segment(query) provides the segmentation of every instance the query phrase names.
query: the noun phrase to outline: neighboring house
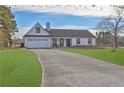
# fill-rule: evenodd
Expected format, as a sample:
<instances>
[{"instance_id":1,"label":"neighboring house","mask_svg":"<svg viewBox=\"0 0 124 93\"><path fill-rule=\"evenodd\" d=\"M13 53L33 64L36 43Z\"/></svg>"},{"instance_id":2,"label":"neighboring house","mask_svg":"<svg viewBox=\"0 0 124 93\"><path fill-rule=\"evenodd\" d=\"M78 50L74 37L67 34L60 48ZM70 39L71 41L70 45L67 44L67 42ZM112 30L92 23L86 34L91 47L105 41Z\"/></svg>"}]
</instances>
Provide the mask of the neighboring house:
<instances>
[{"instance_id":1,"label":"neighboring house","mask_svg":"<svg viewBox=\"0 0 124 93\"><path fill-rule=\"evenodd\" d=\"M24 39L19 38L17 39L13 39L11 46L12 47L24 47Z\"/></svg>"},{"instance_id":2,"label":"neighboring house","mask_svg":"<svg viewBox=\"0 0 124 93\"><path fill-rule=\"evenodd\" d=\"M83 46L95 46L96 44L96 37L87 30L81 30L65 29L50 29L50 23L47 23L46 25L46 29L42 27L39 23L35 24L24 36L24 47L29 48L45 48L60 47L68 47Z\"/></svg>"}]
</instances>

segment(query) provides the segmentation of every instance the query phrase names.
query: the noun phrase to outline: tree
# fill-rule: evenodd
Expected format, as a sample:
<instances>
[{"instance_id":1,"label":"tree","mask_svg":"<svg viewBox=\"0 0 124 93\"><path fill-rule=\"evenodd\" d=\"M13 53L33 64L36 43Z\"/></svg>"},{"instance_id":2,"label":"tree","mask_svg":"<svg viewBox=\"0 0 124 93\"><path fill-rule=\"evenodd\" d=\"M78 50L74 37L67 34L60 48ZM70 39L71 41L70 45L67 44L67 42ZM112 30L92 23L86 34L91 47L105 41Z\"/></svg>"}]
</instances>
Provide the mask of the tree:
<instances>
[{"instance_id":1,"label":"tree","mask_svg":"<svg viewBox=\"0 0 124 93\"><path fill-rule=\"evenodd\" d=\"M96 42L98 46L110 46L113 38L113 35L109 32L96 32L96 38L97 36L96 41Z\"/></svg>"},{"instance_id":2,"label":"tree","mask_svg":"<svg viewBox=\"0 0 124 93\"><path fill-rule=\"evenodd\" d=\"M10 7L4 6L5 5L0 5L0 42L4 42L2 43L7 44L9 41L10 43L11 38L11 34L14 33L14 32L16 28L16 24L15 17L11 12L11 11Z\"/></svg>"},{"instance_id":3,"label":"tree","mask_svg":"<svg viewBox=\"0 0 124 93\"><path fill-rule=\"evenodd\" d=\"M113 8L113 15L112 15L108 17L103 17L99 24L98 23L97 29L101 31L105 31L110 32L113 34L113 47L112 45L113 50L111 51L115 52L118 47L118 41L119 33L124 30L124 6L112 6Z\"/></svg>"}]
</instances>

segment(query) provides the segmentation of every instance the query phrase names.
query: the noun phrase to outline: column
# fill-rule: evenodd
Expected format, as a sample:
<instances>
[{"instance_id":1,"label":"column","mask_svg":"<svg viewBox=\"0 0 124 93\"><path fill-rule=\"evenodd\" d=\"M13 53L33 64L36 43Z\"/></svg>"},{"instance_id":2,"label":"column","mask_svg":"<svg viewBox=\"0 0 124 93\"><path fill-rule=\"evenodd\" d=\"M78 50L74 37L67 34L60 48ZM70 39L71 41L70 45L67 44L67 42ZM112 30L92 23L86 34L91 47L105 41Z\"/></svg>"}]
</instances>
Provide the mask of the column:
<instances>
[{"instance_id":1,"label":"column","mask_svg":"<svg viewBox=\"0 0 124 93\"><path fill-rule=\"evenodd\" d=\"M64 47L66 47L66 39L64 37Z\"/></svg>"},{"instance_id":2,"label":"column","mask_svg":"<svg viewBox=\"0 0 124 93\"><path fill-rule=\"evenodd\" d=\"M57 44L58 48L60 44L60 41L58 37L57 39Z\"/></svg>"}]
</instances>

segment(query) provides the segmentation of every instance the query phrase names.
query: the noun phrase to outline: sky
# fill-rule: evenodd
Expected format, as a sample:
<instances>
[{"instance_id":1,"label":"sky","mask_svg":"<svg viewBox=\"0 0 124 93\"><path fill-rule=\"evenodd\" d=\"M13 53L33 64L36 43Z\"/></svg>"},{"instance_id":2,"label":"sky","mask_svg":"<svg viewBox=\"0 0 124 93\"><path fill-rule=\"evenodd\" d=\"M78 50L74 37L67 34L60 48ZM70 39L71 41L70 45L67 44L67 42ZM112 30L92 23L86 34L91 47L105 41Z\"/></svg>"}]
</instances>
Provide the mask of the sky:
<instances>
[{"instance_id":1,"label":"sky","mask_svg":"<svg viewBox=\"0 0 124 93\"><path fill-rule=\"evenodd\" d=\"M26 6L20 5L16 6L10 6L15 17L17 24L18 29L19 27L19 32L15 34L17 38L22 38L25 33L31 29L33 25L34 25L38 22L45 28L46 23L48 22L50 23L50 27L53 28L70 29L82 29L82 30L86 29L90 31L91 33L95 34L96 30L94 30L94 29L100 21L102 16L107 16L111 15L112 11L112 7L110 6L94 6L96 5L81 6L75 5L77 6L68 6L58 5L40 6L28 5Z\"/></svg>"}]
</instances>

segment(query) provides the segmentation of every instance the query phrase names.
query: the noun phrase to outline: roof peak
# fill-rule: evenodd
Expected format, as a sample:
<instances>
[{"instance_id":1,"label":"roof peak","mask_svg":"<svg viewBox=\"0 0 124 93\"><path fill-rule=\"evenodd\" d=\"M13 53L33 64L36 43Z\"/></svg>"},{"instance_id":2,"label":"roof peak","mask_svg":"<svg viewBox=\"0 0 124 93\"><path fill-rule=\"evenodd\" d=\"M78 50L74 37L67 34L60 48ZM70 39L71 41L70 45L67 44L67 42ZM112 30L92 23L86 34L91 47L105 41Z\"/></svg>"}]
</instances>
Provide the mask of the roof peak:
<instances>
[{"instance_id":1,"label":"roof peak","mask_svg":"<svg viewBox=\"0 0 124 93\"><path fill-rule=\"evenodd\" d=\"M41 25L38 21L35 25Z\"/></svg>"}]
</instances>

